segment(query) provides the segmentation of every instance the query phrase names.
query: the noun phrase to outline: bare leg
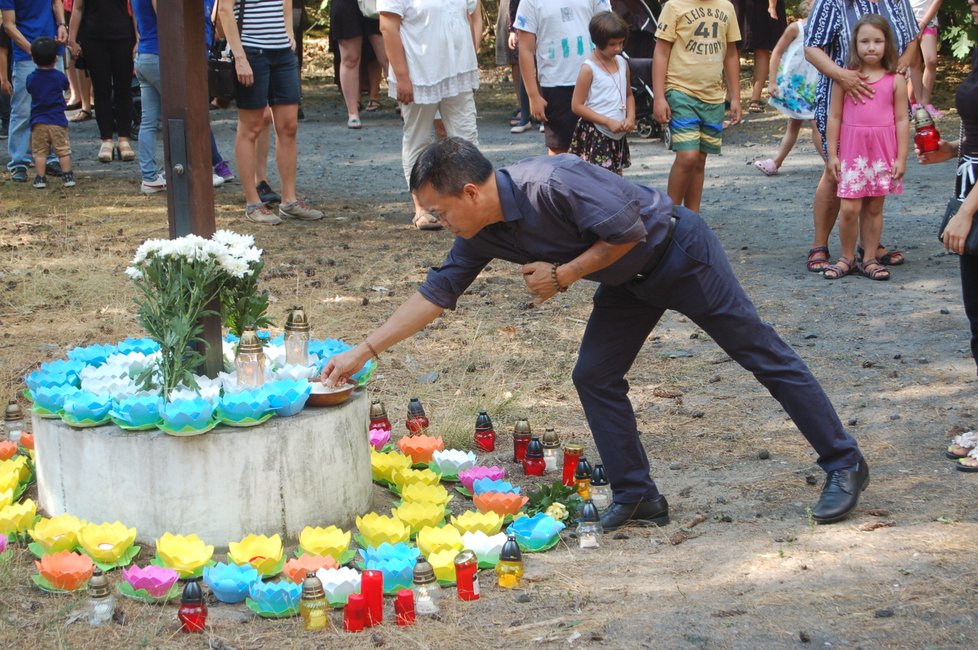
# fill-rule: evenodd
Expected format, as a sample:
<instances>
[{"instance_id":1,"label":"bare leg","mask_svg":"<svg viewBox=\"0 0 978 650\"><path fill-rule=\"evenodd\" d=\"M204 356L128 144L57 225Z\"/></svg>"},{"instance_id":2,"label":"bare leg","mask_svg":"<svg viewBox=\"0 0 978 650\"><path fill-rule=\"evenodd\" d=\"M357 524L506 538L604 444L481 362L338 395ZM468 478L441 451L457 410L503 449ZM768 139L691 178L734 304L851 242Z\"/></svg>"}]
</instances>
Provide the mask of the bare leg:
<instances>
[{"instance_id":1,"label":"bare leg","mask_svg":"<svg viewBox=\"0 0 978 650\"><path fill-rule=\"evenodd\" d=\"M758 49L754 51L755 61L753 71L753 85L751 99L752 102L761 100L762 92L767 84L767 82L771 51L767 50Z\"/></svg>"},{"instance_id":2,"label":"bare leg","mask_svg":"<svg viewBox=\"0 0 978 650\"><path fill-rule=\"evenodd\" d=\"M774 160L775 166L779 169L788 155L795 145L799 134L802 121L795 119L789 119L786 131L783 137L777 154Z\"/></svg>"},{"instance_id":3,"label":"bare leg","mask_svg":"<svg viewBox=\"0 0 978 650\"><path fill-rule=\"evenodd\" d=\"M257 170L260 164L256 154L256 144L266 125L265 118L265 109L239 109L237 131L235 147L236 161L241 179L257 179ZM243 188L247 204L255 204L260 202L255 184L243 182Z\"/></svg>"},{"instance_id":4,"label":"bare leg","mask_svg":"<svg viewBox=\"0 0 978 650\"><path fill-rule=\"evenodd\" d=\"M271 109L266 107L262 115L263 121L263 127L255 143L255 185L268 180L267 165L271 145L272 117Z\"/></svg>"},{"instance_id":5,"label":"bare leg","mask_svg":"<svg viewBox=\"0 0 978 650\"><path fill-rule=\"evenodd\" d=\"M877 257L877 250L880 243L883 227L883 215L884 197L868 197L863 199L862 212L859 225L860 239L864 248L863 261L867 262Z\"/></svg>"},{"instance_id":6,"label":"bare leg","mask_svg":"<svg viewBox=\"0 0 978 650\"><path fill-rule=\"evenodd\" d=\"M816 124L813 119L809 124L812 141L816 151L824 160L825 156L820 135L817 128Z\"/></svg>"},{"instance_id":7,"label":"bare leg","mask_svg":"<svg viewBox=\"0 0 978 650\"><path fill-rule=\"evenodd\" d=\"M839 200L836 195L837 189L837 184L827 170L824 170L816 189L813 206L814 226L814 235L812 247L827 246L829 237L839 214L840 206Z\"/></svg>"},{"instance_id":8,"label":"bare leg","mask_svg":"<svg viewBox=\"0 0 978 650\"><path fill-rule=\"evenodd\" d=\"M297 200L296 189L296 177L297 149L296 140L298 105L294 104L272 105L273 122L276 135L276 162L281 184L281 193L283 204L289 204Z\"/></svg>"},{"instance_id":9,"label":"bare leg","mask_svg":"<svg viewBox=\"0 0 978 650\"><path fill-rule=\"evenodd\" d=\"M920 45L923 60L923 64L917 68L922 68L922 78L920 88L918 95L918 103L924 106L932 103L932 93L936 77L937 58L937 39L935 34L928 33L921 36Z\"/></svg>"},{"instance_id":10,"label":"bare leg","mask_svg":"<svg viewBox=\"0 0 978 650\"><path fill-rule=\"evenodd\" d=\"M863 204L863 199L842 199L838 216L839 224L839 235L841 247L841 256L854 263L856 256L856 243L860 220L860 214Z\"/></svg>"},{"instance_id":11,"label":"bare leg","mask_svg":"<svg viewBox=\"0 0 978 650\"><path fill-rule=\"evenodd\" d=\"M59 157L59 161L63 172L71 172L72 170L71 158L69 154L68 156L63 156Z\"/></svg>"},{"instance_id":12,"label":"bare leg","mask_svg":"<svg viewBox=\"0 0 978 650\"><path fill-rule=\"evenodd\" d=\"M348 119L359 119L360 75L359 77L362 42L362 36L349 39L339 40L340 60L340 82L344 99L348 113Z\"/></svg>"},{"instance_id":13,"label":"bare leg","mask_svg":"<svg viewBox=\"0 0 978 650\"><path fill-rule=\"evenodd\" d=\"M696 150L682 150L676 152L676 158L670 171L668 183L668 193L673 202L678 205L683 205L689 209L698 212L702 195L705 165L707 154Z\"/></svg>"}]
</instances>

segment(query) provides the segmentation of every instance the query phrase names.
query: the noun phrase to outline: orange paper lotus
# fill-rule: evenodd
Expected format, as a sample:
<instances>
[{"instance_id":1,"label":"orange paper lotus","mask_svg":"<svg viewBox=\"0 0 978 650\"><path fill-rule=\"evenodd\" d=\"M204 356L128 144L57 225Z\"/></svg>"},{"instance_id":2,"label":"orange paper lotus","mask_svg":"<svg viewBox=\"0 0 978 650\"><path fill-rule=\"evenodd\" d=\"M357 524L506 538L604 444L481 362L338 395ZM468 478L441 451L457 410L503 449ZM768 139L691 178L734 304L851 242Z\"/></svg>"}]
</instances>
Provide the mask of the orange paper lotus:
<instances>
[{"instance_id":1,"label":"orange paper lotus","mask_svg":"<svg viewBox=\"0 0 978 650\"><path fill-rule=\"evenodd\" d=\"M306 577L308 572L317 572L320 568L331 569L339 568L337 562L330 556L322 556L310 554L304 554L301 557L289 560L285 563L283 571L288 579L297 584L301 584Z\"/></svg>"},{"instance_id":2,"label":"orange paper lotus","mask_svg":"<svg viewBox=\"0 0 978 650\"><path fill-rule=\"evenodd\" d=\"M17 451L17 446L14 442L8 441L2 441L0 444L0 461L4 461L13 457Z\"/></svg>"},{"instance_id":3,"label":"orange paper lotus","mask_svg":"<svg viewBox=\"0 0 978 650\"><path fill-rule=\"evenodd\" d=\"M399 447L404 454L411 457L413 464L427 463L431 462L432 456L435 451L444 449L444 443L441 437L435 437L424 435L418 435L416 436L406 436L401 438L398 443Z\"/></svg>"},{"instance_id":4,"label":"orange paper lotus","mask_svg":"<svg viewBox=\"0 0 978 650\"><path fill-rule=\"evenodd\" d=\"M34 438L32 434L26 433L21 434L20 445L28 450L34 450Z\"/></svg>"},{"instance_id":5,"label":"orange paper lotus","mask_svg":"<svg viewBox=\"0 0 978 650\"><path fill-rule=\"evenodd\" d=\"M509 515L514 515L528 502L529 498L518 493L484 492L485 493L473 495L473 503L479 511L484 513L490 511L494 512L502 516Z\"/></svg>"},{"instance_id":6,"label":"orange paper lotus","mask_svg":"<svg viewBox=\"0 0 978 650\"><path fill-rule=\"evenodd\" d=\"M74 591L87 582L91 577L95 568L93 562L88 556L77 553L63 551L58 553L45 555L35 562L39 572L54 588L66 591Z\"/></svg>"}]
</instances>

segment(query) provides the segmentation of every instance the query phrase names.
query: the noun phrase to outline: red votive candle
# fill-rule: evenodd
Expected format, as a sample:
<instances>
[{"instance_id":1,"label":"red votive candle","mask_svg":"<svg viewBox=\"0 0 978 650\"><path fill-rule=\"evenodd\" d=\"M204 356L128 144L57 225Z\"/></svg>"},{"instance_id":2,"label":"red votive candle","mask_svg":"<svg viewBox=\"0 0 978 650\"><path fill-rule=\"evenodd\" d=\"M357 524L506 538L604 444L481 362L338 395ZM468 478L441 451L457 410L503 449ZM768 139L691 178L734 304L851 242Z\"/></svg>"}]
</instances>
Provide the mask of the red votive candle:
<instances>
[{"instance_id":1,"label":"red votive candle","mask_svg":"<svg viewBox=\"0 0 978 650\"><path fill-rule=\"evenodd\" d=\"M397 626L409 626L414 625L416 616L415 611L413 590L407 589L402 589L397 593L394 605L395 613L395 618Z\"/></svg>"},{"instance_id":2,"label":"red votive candle","mask_svg":"<svg viewBox=\"0 0 978 650\"><path fill-rule=\"evenodd\" d=\"M457 594L459 599L465 601L477 600L480 596L480 592L478 574L478 560L476 555L473 551L466 549L457 554L454 560L456 575Z\"/></svg>"},{"instance_id":3,"label":"red votive candle","mask_svg":"<svg viewBox=\"0 0 978 650\"><path fill-rule=\"evenodd\" d=\"M366 608L363 594L351 594L344 609L344 631L353 633L362 631L366 624Z\"/></svg>"},{"instance_id":4,"label":"red votive candle","mask_svg":"<svg viewBox=\"0 0 978 650\"><path fill-rule=\"evenodd\" d=\"M361 593L364 599L366 607L366 620L367 626L373 626L381 624L383 616L383 575L381 571L373 570L364 570L361 576Z\"/></svg>"},{"instance_id":5,"label":"red votive candle","mask_svg":"<svg viewBox=\"0 0 978 650\"><path fill-rule=\"evenodd\" d=\"M583 447L577 444L569 443L564 445L564 454L562 472L562 484L569 487L575 487L576 483L575 472L580 458L583 454Z\"/></svg>"}]
</instances>

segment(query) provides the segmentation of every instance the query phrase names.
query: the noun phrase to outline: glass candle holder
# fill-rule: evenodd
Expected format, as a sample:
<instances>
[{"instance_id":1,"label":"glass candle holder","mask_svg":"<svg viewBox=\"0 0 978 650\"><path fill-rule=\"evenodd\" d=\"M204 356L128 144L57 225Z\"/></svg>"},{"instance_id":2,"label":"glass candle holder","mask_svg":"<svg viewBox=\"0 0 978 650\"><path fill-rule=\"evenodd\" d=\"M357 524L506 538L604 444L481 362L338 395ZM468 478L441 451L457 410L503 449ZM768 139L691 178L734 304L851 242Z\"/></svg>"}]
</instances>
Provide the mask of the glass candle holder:
<instances>
[{"instance_id":1,"label":"glass candle holder","mask_svg":"<svg viewBox=\"0 0 978 650\"><path fill-rule=\"evenodd\" d=\"M235 367L238 386L249 387L261 387L264 383L264 366L265 362L264 353L261 343L253 330L247 330L242 334L235 357Z\"/></svg>"},{"instance_id":2,"label":"glass candle holder","mask_svg":"<svg viewBox=\"0 0 978 650\"><path fill-rule=\"evenodd\" d=\"M476 445L479 450L487 452L492 452L495 448L496 434L494 430L492 422L486 411L482 410L479 414L476 421L475 426L474 440Z\"/></svg>"},{"instance_id":3,"label":"glass candle holder","mask_svg":"<svg viewBox=\"0 0 978 650\"><path fill-rule=\"evenodd\" d=\"M580 549L596 548L600 547L600 538L603 532L603 529L597 507L593 500L589 499L583 503L581 518L576 529Z\"/></svg>"},{"instance_id":4,"label":"glass candle holder","mask_svg":"<svg viewBox=\"0 0 978 650\"><path fill-rule=\"evenodd\" d=\"M502 548L498 562L495 568L499 587L507 589L520 588L524 569L522 555L514 534L509 534Z\"/></svg>"},{"instance_id":5,"label":"glass candle holder","mask_svg":"<svg viewBox=\"0 0 978 650\"><path fill-rule=\"evenodd\" d=\"M289 311L285 325L284 345L286 354L286 363L292 365L304 365L308 364L310 333L310 326L302 307L295 306Z\"/></svg>"},{"instance_id":6,"label":"glass candle holder","mask_svg":"<svg viewBox=\"0 0 978 650\"><path fill-rule=\"evenodd\" d=\"M544 450L540 441L533 437L527 447L523 463L524 473L529 476L543 476L545 469Z\"/></svg>"},{"instance_id":7,"label":"glass candle holder","mask_svg":"<svg viewBox=\"0 0 978 650\"><path fill-rule=\"evenodd\" d=\"M572 487L576 486L575 475L578 461L583 454L583 448L580 444L568 443L564 445L564 453L562 475L562 481L565 486Z\"/></svg>"},{"instance_id":8,"label":"glass candle holder","mask_svg":"<svg viewBox=\"0 0 978 650\"><path fill-rule=\"evenodd\" d=\"M439 601L443 592L435 577L432 565L423 557L419 557L415 566L413 578L413 586L412 590L414 595L415 611L417 615L433 615L439 612Z\"/></svg>"},{"instance_id":9,"label":"glass candle holder","mask_svg":"<svg viewBox=\"0 0 978 650\"><path fill-rule=\"evenodd\" d=\"M578 494L582 499L586 500L590 499L590 490L593 471L589 462L585 457L581 456L578 462L575 472L575 480L576 490Z\"/></svg>"},{"instance_id":10,"label":"glass candle holder","mask_svg":"<svg viewBox=\"0 0 978 650\"><path fill-rule=\"evenodd\" d=\"M525 452L532 436L531 428L527 418L523 417L516 421L513 432L513 444L514 454L513 461L521 464L525 456Z\"/></svg>"},{"instance_id":11,"label":"glass candle holder","mask_svg":"<svg viewBox=\"0 0 978 650\"><path fill-rule=\"evenodd\" d=\"M89 600L87 604L86 617L90 625L99 626L111 622L115 607L115 600L111 592L108 580L101 569L96 569L89 581Z\"/></svg>"},{"instance_id":12,"label":"glass candle holder","mask_svg":"<svg viewBox=\"0 0 978 650\"><path fill-rule=\"evenodd\" d=\"M606 473L602 464L596 464L593 473L590 490L591 498L598 510L603 510L612 504L612 493Z\"/></svg>"},{"instance_id":13,"label":"glass candle holder","mask_svg":"<svg viewBox=\"0 0 978 650\"><path fill-rule=\"evenodd\" d=\"M374 401L370 407L370 424L369 428L379 428L389 432L392 432L392 427L387 415L384 405L379 401Z\"/></svg>"},{"instance_id":14,"label":"glass candle holder","mask_svg":"<svg viewBox=\"0 0 978 650\"><path fill-rule=\"evenodd\" d=\"M410 435L424 434L430 425L422 404L418 397L412 397L409 401L406 425Z\"/></svg>"},{"instance_id":15,"label":"glass candle holder","mask_svg":"<svg viewBox=\"0 0 978 650\"><path fill-rule=\"evenodd\" d=\"M207 609L198 580L192 580L187 582L182 592L181 601L178 611L178 618L181 622L181 631L187 633L204 632L207 615Z\"/></svg>"},{"instance_id":16,"label":"glass candle holder","mask_svg":"<svg viewBox=\"0 0 978 650\"><path fill-rule=\"evenodd\" d=\"M300 613L303 619L304 629L308 631L323 629L328 626L328 607L322 583L314 572L307 572L306 577L303 583L300 604Z\"/></svg>"}]
</instances>

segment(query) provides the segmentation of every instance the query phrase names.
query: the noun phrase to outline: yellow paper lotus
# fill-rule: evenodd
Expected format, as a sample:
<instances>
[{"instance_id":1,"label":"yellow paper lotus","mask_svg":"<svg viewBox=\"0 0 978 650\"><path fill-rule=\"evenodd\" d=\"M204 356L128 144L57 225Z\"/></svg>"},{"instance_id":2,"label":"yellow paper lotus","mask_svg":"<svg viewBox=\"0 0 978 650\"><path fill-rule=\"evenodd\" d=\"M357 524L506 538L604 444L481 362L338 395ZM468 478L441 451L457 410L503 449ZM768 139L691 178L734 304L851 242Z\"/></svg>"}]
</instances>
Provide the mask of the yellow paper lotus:
<instances>
[{"instance_id":1,"label":"yellow paper lotus","mask_svg":"<svg viewBox=\"0 0 978 650\"><path fill-rule=\"evenodd\" d=\"M409 469L412 463L411 458L395 451L380 453L371 450L371 467L373 480L382 480L393 483L395 474L403 469Z\"/></svg>"},{"instance_id":2,"label":"yellow paper lotus","mask_svg":"<svg viewBox=\"0 0 978 650\"><path fill-rule=\"evenodd\" d=\"M238 542L230 542L228 557L235 563L239 565L245 565L249 564L263 576L268 576L274 574L278 565L282 562L284 550L280 536L276 534L270 537L263 535L250 534Z\"/></svg>"},{"instance_id":3,"label":"yellow paper lotus","mask_svg":"<svg viewBox=\"0 0 978 650\"><path fill-rule=\"evenodd\" d=\"M13 491L17 488L20 482L20 473L18 468L12 465L7 466L5 462L0 462L0 492Z\"/></svg>"},{"instance_id":4,"label":"yellow paper lotus","mask_svg":"<svg viewBox=\"0 0 978 650\"><path fill-rule=\"evenodd\" d=\"M34 541L44 549L47 554L73 550L78 544L78 533L86 523L71 514L63 514L53 517L41 520L28 532Z\"/></svg>"},{"instance_id":5,"label":"yellow paper lotus","mask_svg":"<svg viewBox=\"0 0 978 650\"><path fill-rule=\"evenodd\" d=\"M78 541L84 552L90 556L94 561L106 564L112 564L118 562L123 555L134 543L137 533L136 528L129 528L120 522L95 524L90 523L82 527L78 534Z\"/></svg>"},{"instance_id":6,"label":"yellow paper lotus","mask_svg":"<svg viewBox=\"0 0 978 650\"><path fill-rule=\"evenodd\" d=\"M12 504L0 509L0 533L8 534L11 533L20 533L24 532L32 526L36 517L36 504L30 499L26 499L24 502Z\"/></svg>"},{"instance_id":7,"label":"yellow paper lotus","mask_svg":"<svg viewBox=\"0 0 978 650\"><path fill-rule=\"evenodd\" d=\"M446 489L440 485L427 485L420 483L413 483L406 486L402 491L402 499L406 502L424 502L437 504L444 508L453 497Z\"/></svg>"},{"instance_id":8,"label":"yellow paper lotus","mask_svg":"<svg viewBox=\"0 0 978 650\"><path fill-rule=\"evenodd\" d=\"M8 489L4 491L0 491L0 510L12 504L13 502L13 497L14 493L12 489Z\"/></svg>"},{"instance_id":9,"label":"yellow paper lotus","mask_svg":"<svg viewBox=\"0 0 978 650\"><path fill-rule=\"evenodd\" d=\"M27 463L27 458L21 454L10 459L0 462L0 475L2 475L6 472L15 469L18 474L18 482L24 482L30 477L30 470Z\"/></svg>"},{"instance_id":10,"label":"yellow paper lotus","mask_svg":"<svg viewBox=\"0 0 978 650\"><path fill-rule=\"evenodd\" d=\"M502 527L504 517L492 511L482 512L474 511L466 511L457 517L453 516L451 519L452 525L462 533L469 532L476 532L480 531L489 536L499 533Z\"/></svg>"},{"instance_id":11,"label":"yellow paper lotus","mask_svg":"<svg viewBox=\"0 0 978 650\"><path fill-rule=\"evenodd\" d=\"M432 566L436 579L442 582L456 582L456 574L454 560L459 551L453 548L449 548L428 555L426 559Z\"/></svg>"},{"instance_id":12,"label":"yellow paper lotus","mask_svg":"<svg viewBox=\"0 0 978 650\"><path fill-rule=\"evenodd\" d=\"M394 483L403 490L403 488L414 483L421 483L427 485L439 485L441 479L441 475L429 469L414 469L408 468L400 470L394 474Z\"/></svg>"},{"instance_id":13,"label":"yellow paper lotus","mask_svg":"<svg viewBox=\"0 0 978 650\"><path fill-rule=\"evenodd\" d=\"M425 527L436 527L442 522L445 516L444 507L434 503L418 502L406 502L392 510L392 514L406 524L410 529L412 534L416 534Z\"/></svg>"},{"instance_id":14,"label":"yellow paper lotus","mask_svg":"<svg viewBox=\"0 0 978 650\"><path fill-rule=\"evenodd\" d=\"M191 576L210 561L214 551L214 546L205 544L196 534L182 536L167 532L157 540L157 554L166 567L174 569L184 578Z\"/></svg>"},{"instance_id":15,"label":"yellow paper lotus","mask_svg":"<svg viewBox=\"0 0 978 650\"><path fill-rule=\"evenodd\" d=\"M434 451L444 449L444 443L441 437L435 437L424 435L404 436L399 440L398 445L401 450L405 455L410 456L413 464L427 463L431 462Z\"/></svg>"},{"instance_id":16,"label":"yellow paper lotus","mask_svg":"<svg viewBox=\"0 0 978 650\"><path fill-rule=\"evenodd\" d=\"M396 516L389 517L372 512L356 519L356 525L367 546L378 547L383 543L395 544L408 541L412 530Z\"/></svg>"},{"instance_id":17,"label":"yellow paper lotus","mask_svg":"<svg viewBox=\"0 0 978 650\"><path fill-rule=\"evenodd\" d=\"M332 556L337 562L349 546L351 539L351 532L345 532L335 526L329 526L325 528L306 526L299 535L299 545L305 553L323 556Z\"/></svg>"},{"instance_id":18,"label":"yellow paper lotus","mask_svg":"<svg viewBox=\"0 0 978 650\"><path fill-rule=\"evenodd\" d=\"M464 546L460 532L450 524L441 528L430 527L426 527L421 530L417 537L417 544L422 553L425 557L443 550L450 549L457 551L462 550Z\"/></svg>"}]
</instances>

